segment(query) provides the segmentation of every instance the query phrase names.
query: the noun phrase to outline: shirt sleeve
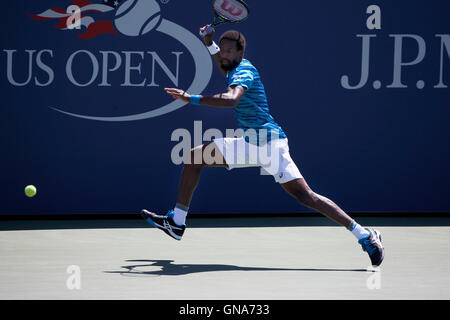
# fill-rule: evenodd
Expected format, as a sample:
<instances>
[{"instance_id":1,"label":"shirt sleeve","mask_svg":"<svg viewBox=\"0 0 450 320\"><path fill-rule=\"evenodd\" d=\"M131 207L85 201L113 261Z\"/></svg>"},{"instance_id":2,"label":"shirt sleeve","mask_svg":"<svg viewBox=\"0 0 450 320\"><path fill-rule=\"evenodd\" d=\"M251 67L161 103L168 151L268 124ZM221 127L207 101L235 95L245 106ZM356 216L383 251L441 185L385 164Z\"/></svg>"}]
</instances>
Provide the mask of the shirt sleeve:
<instances>
[{"instance_id":1,"label":"shirt sleeve","mask_svg":"<svg viewBox=\"0 0 450 320\"><path fill-rule=\"evenodd\" d=\"M251 88L252 84L254 80L254 74L251 69L238 69L231 77L230 81L229 86L239 85L246 88L247 89Z\"/></svg>"}]
</instances>

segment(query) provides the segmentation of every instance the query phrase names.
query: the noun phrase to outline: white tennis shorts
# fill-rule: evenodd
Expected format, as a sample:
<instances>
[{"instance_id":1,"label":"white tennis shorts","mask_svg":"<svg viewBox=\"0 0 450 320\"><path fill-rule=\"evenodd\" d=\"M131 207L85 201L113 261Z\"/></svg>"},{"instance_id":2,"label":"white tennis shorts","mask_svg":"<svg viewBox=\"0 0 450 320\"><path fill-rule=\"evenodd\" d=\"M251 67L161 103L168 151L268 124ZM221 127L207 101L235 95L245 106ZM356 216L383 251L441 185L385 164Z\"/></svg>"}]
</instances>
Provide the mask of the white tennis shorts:
<instances>
[{"instance_id":1,"label":"white tennis shorts","mask_svg":"<svg viewBox=\"0 0 450 320\"><path fill-rule=\"evenodd\" d=\"M230 138L222 138L214 139L214 141L225 160L229 170L236 168L257 167L261 167L261 175L272 175L277 183L285 183L298 178L303 178L299 170L291 157L289 152L288 139L276 139L262 146L251 144L245 141L244 137Z\"/></svg>"}]
</instances>

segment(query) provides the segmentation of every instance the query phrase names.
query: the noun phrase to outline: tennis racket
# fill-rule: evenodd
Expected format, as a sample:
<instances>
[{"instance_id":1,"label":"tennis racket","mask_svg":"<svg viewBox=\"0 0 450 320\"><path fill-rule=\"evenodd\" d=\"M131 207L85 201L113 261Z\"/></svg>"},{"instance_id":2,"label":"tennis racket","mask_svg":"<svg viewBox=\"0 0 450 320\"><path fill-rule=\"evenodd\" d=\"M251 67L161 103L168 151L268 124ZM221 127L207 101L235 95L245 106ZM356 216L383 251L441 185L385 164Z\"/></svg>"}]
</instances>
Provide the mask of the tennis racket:
<instances>
[{"instance_id":1,"label":"tennis racket","mask_svg":"<svg viewBox=\"0 0 450 320\"><path fill-rule=\"evenodd\" d=\"M244 1L240 0L214 0L213 5L214 19L212 24L208 26L206 30L199 33L203 37L212 32L216 26L226 23L238 23L243 21L247 19L249 15L249 7Z\"/></svg>"}]
</instances>

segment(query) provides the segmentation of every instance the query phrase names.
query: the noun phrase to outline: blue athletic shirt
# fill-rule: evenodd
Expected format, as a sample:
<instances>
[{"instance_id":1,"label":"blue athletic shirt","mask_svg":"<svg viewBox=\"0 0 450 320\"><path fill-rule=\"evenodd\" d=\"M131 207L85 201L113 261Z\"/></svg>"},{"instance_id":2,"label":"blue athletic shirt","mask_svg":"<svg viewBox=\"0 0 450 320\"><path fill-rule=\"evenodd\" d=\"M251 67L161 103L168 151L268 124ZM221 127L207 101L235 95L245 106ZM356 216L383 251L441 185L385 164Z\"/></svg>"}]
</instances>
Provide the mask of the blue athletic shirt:
<instances>
[{"instance_id":1,"label":"blue athletic shirt","mask_svg":"<svg viewBox=\"0 0 450 320\"><path fill-rule=\"evenodd\" d=\"M247 59L243 59L239 65L227 75L227 82L228 86L240 85L246 89L244 94L235 108L234 108L238 123L238 127L242 129L246 132L246 141L255 144L263 144L275 138L282 139L287 138L281 127L277 124L269 112L269 108L264 87L262 83L258 70ZM267 135L258 131L261 129L267 129ZM255 129L250 131L247 129ZM256 136L252 133L256 132Z\"/></svg>"}]
</instances>

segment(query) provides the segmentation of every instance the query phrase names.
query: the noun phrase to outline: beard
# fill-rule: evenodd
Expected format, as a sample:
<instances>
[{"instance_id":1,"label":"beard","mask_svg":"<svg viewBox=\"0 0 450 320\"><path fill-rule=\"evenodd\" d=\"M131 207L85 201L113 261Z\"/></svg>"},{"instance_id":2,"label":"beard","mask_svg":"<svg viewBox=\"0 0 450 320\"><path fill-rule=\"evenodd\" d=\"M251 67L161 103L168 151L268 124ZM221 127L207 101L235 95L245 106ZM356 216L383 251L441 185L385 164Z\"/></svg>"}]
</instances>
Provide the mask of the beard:
<instances>
[{"instance_id":1,"label":"beard","mask_svg":"<svg viewBox=\"0 0 450 320\"><path fill-rule=\"evenodd\" d=\"M228 72L231 71L237 67L240 63L240 61L239 60L235 60L231 61L227 59L222 59L221 66L222 69ZM223 62L224 60L228 62L228 64L223 64Z\"/></svg>"}]
</instances>

